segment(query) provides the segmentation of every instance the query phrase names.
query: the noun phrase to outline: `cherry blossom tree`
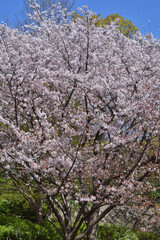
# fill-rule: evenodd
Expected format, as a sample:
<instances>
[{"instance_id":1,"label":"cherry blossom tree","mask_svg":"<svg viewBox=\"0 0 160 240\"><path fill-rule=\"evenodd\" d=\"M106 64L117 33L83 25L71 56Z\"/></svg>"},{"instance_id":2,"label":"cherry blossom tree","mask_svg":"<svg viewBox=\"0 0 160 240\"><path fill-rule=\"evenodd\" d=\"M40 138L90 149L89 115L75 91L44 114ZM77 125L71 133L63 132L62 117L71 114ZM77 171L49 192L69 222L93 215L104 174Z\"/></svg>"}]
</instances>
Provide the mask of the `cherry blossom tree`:
<instances>
[{"instance_id":1,"label":"cherry blossom tree","mask_svg":"<svg viewBox=\"0 0 160 240\"><path fill-rule=\"evenodd\" d=\"M47 11L48 9L49 13L51 9L54 4L59 2L61 4L62 8L66 8L66 9L69 13L73 8L75 6L76 2L75 0L58 0L60 1L54 0L36 0L37 4L39 5L40 11ZM33 14L33 8L30 7L30 5L36 1L33 0L22 0L23 4L22 8L20 12L19 16L21 16L21 18L17 17L16 24L15 22L16 27L21 27L25 24L30 24L32 22L29 17L28 14Z\"/></svg>"},{"instance_id":2,"label":"cherry blossom tree","mask_svg":"<svg viewBox=\"0 0 160 240\"><path fill-rule=\"evenodd\" d=\"M89 21L95 15L85 7L79 9L85 18L78 18L76 22L67 19L64 10L58 5L53 8L52 15L48 18L46 13L40 12L38 3L31 4L33 11L31 18L36 23L26 27L27 31L20 32L0 24L0 168L12 180L14 185L37 210L40 216L44 217L53 224L64 240L79 240L88 234L88 239L96 239L91 233L94 226L113 209L118 206L130 206L135 207L141 216L147 209L159 211L155 199L150 198L150 193L154 193L152 182L158 180L159 172L160 100L159 90L160 86L160 42L151 36L143 37L137 32L135 39L129 39L119 32L116 22L103 27L97 27ZM50 206L51 212L44 214L41 205L43 201ZM53 217L59 222L60 228L55 225ZM57 23L57 15L61 14L61 21ZM158 222L158 213L152 220ZM38 202L34 196L38 196Z\"/></svg>"}]
</instances>

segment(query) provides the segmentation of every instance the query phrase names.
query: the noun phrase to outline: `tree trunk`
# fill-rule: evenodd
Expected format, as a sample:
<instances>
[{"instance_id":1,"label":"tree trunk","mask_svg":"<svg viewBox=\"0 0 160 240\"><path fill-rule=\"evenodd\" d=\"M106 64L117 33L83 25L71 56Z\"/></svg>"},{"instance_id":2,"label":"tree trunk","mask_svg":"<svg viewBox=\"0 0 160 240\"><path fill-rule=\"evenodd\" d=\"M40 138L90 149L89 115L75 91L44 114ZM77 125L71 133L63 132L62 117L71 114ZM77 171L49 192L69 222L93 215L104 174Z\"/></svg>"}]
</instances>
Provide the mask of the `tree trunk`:
<instances>
[{"instance_id":1,"label":"tree trunk","mask_svg":"<svg viewBox=\"0 0 160 240\"><path fill-rule=\"evenodd\" d=\"M42 215L40 211L42 203L42 201L40 197L38 198L36 198L36 205L37 207L35 209L36 219L36 223L40 225L42 224Z\"/></svg>"},{"instance_id":2,"label":"tree trunk","mask_svg":"<svg viewBox=\"0 0 160 240\"><path fill-rule=\"evenodd\" d=\"M98 224L96 224L89 232L87 236L87 240L97 240L97 236Z\"/></svg>"},{"instance_id":3,"label":"tree trunk","mask_svg":"<svg viewBox=\"0 0 160 240\"><path fill-rule=\"evenodd\" d=\"M88 233L87 236L87 240L97 240L97 236L98 224L95 224L92 228ZM99 214L99 210L96 211L90 216L88 220L88 223L89 225L91 220L92 222L94 218L95 220Z\"/></svg>"}]
</instances>

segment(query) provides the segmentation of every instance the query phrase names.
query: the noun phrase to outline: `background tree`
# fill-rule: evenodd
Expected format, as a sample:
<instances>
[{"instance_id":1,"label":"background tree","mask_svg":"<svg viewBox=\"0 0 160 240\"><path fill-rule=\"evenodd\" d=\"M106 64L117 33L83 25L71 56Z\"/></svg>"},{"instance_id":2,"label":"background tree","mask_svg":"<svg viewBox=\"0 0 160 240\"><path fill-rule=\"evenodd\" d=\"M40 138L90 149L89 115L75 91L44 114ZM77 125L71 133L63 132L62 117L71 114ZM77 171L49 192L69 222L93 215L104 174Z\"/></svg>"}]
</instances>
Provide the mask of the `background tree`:
<instances>
[{"instance_id":1,"label":"background tree","mask_svg":"<svg viewBox=\"0 0 160 240\"><path fill-rule=\"evenodd\" d=\"M102 18L98 20L97 25L99 25L99 24L103 26L106 24L110 24L113 21L117 20L117 23L119 26L120 33L121 32L127 37L133 37L133 36L138 30L138 28L133 24L131 20L124 19L123 17L116 13L117 14L114 14L110 15L105 18Z\"/></svg>"},{"instance_id":2,"label":"background tree","mask_svg":"<svg viewBox=\"0 0 160 240\"><path fill-rule=\"evenodd\" d=\"M92 17L91 22L91 23L93 22L96 26L100 26L103 27L110 24L116 20L116 22L119 27L120 32L124 34L127 38L128 37L132 38L134 35L138 30L138 28L133 24L131 20L124 19L123 17L116 13L117 14L112 14L108 16L105 18L101 18L101 15L99 14ZM78 17L84 17L80 15L79 16L78 12L74 12L73 17L73 18L75 22Z\"/></svg>"},{"instance_id":3,"label":"background tree","mask_svg":"<svg viewBox=\"0 0 160 240\"><path fill-rule=\"evenodd\" d=\"M124 36L118 29L117 24L112 23L103 27L98 27L90 23L95 15L85 7L80 10L85 18L78 18L76 22L68 20L64 11L59 6L55 11L53 16L41 13L39 5L35 3L30 5L34 10L31 18L38 23L30 25L30 31L19 33L18 29L11 29L4 25L0 26L0 131L0 167L13 182L16 189L43 215L43 209L37 205L34 196L35 191L51 209L50 213L44 215L52 224L65 240L82 240L98 222L113 209L117 206L127 206L137 207L138 203L139 214L143 214L151 203L154 211L154 202L147 193L156 191L150 182L149 177L159 178L159 149L156 144L160 134L160 111L159 107L160 101L159 91L160 63L159 42L150 36L146 38L137 33L136 40ZM159 209L158 205L155 214L155 221L159 224ZM51 217L51 212L59 223L60 227L57 227ZM57 23L55 13L62 19ZM89 239L96 239L95 236L89 235ZM102 206L101 213L96 214Z\"/></svg>"}]
</instances>

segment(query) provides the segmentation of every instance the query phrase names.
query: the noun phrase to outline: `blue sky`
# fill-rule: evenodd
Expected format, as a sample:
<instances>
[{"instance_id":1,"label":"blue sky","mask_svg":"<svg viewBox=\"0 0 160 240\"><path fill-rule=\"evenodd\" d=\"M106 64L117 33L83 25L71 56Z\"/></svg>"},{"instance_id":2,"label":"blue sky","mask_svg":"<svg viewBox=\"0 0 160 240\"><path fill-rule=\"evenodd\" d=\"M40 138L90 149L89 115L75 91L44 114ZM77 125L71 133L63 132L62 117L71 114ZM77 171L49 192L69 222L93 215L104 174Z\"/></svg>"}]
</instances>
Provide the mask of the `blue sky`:
<instances>
[{"instance_id":1,"label":"blue sky","mask_svg":"<svg viewBox=\"0 0 160 240\"><path fill-rule=\"evenodd\" d=\"M160 0L76 0L77 2L77 7L84 5L86 5L91 9L98 14L99 12L104 17L110 14L117 13L118 13L126 19L131 20L132 20L133 24L137 26L139 29L141 33L143 33L152 32L154 36L160 38ZM1 23L3 19L8 20L9 25L13 25L17 16L19 16L20 9L22 8L22 4L23 0L1 0L0 15L0 21Z\"/></svg>"}]
</instances>

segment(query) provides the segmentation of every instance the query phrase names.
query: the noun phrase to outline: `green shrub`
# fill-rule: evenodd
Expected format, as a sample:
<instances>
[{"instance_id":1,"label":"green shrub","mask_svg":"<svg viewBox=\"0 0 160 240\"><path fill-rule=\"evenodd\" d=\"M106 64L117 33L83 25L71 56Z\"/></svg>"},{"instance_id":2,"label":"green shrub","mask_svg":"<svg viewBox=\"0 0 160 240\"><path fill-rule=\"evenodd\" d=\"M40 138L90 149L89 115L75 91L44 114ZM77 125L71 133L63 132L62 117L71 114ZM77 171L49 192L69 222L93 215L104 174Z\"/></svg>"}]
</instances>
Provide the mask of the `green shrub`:
<instances>
[{"instance_id":1,"label":"green shrub","mask_svg":"<svg viewBox=\"0 0 160 240\"><path fill-rule=\"evenodd\" d=\"M118 239L120 240L139 240L135 233L133 233L133 232L129 230L130 231L126 231L121 238Z\"/></svg>"},{"instance_id":2,"label":"green shrub","mask_svg":"<svg viewBox=\"0 0 160 240\"><path fill-rule=\"evenodd\" d=\"M49 228L49 224L44 227L37 224L35 224L28 220L24 220L19 218L13 217L0 216L0 239L3 240L48 240L62 240L56 232L51 226Z\"/></svg>"},{"instance_id":3,"label":"green shrub","mask_svg":"<svg viewBox=\"0 0 160 240\"><path fill-rule=\"evenodd\" d=\"M106 225L100 225L98 228L98 239L101 240L118 240L125 234L128 229L126 228L115 225L110 225L104 224Z\"/></svg>"},{"instance_id":4,"label":"green shrub","mask_svg":"<svg viewBox=\"0 0 160 240\"><path fill-rule=\"evenodd\" d=\"M4 240L9 239L11 239L11 237L14 231L14 228L11 226L0 226L0 239Z\"/></svg>"},{"instance_id":5,"label":"green shrub","mask_svg":"<svg viewBox=\"0 0 160 240\"><path fill-rule=\"evenodd\" d=\"M14 194L9 194L7 195L2 195L0 198L0 213L6 215L18 216L23 218L28 219L32 221L36 221L34 220L36 219L34 210L31 208L29 204L21 195L17 194L13 195Z\"/></svg>"},{"instance_id":6,"label":"green shrub","mask_svg":"<svg viewBox=\"0 0 160 240\"><path fill-rule=\"evenodd\" d=\"M133 231L125 227L114 225L110 225L104 224L106 225L100 225L98 228L98 240L160 240L160 236L157 235L150 232L145 232L137 231L133 232Z\"/></svg>"},{"instance_id":7,"label":"green shrub","mask_svg":"<svg viewBox=\"0 0 160 240\"><path fill-rule=\"evenodd\" d=\"M15 217L0 216L0 240L62 240L62 238L56 230L49 222L45 221L43 222L43 226L40 226L31 222L31 221ZM150 232L142 232L138 231L134 232L124 227L113 225L100 225L98 228L98 240L160 240L160 237ZM83 231L85 226L83 226L81 230L82 231ZM58 228L58 223L55 223ZM84 240L86 239L85 237Z\"/></svg>"},{"instance_id":8,"label":"green shrub","mask_svg":"<svg viewBox=\"0 0 160 240\"><path fill-rule=\"evenodd\" d=\"M160 236L158 236L158 235L151 232L146 232L136 231L136 235L137 235L139 240L160 240Z\"/></svg>"}]
</instances>

